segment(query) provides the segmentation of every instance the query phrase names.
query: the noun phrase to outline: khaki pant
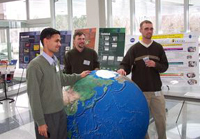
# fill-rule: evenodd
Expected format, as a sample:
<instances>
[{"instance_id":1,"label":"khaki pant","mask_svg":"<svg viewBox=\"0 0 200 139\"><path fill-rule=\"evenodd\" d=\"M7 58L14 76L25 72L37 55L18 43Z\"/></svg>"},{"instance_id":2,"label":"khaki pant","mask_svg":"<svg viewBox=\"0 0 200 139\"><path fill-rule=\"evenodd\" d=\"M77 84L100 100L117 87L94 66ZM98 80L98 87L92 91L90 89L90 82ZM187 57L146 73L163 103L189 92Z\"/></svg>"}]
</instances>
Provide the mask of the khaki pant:
<instances>
[{"instance_id":1,"label":"khaki pant","mask_svg":"<svg viewBox=\"0 0 200 139\"><path fill-rule=\"evenodd\" d=\"M154 119L155 123L158 136L158 139L166 139L166 118L165 103L165 99L163 94L160 90L159 92L143 92L147 100L149 108L151 114ZM146 134L145 139L149 139L149 136L147 132L147 136Z\"/></svg>"}]
</instances>

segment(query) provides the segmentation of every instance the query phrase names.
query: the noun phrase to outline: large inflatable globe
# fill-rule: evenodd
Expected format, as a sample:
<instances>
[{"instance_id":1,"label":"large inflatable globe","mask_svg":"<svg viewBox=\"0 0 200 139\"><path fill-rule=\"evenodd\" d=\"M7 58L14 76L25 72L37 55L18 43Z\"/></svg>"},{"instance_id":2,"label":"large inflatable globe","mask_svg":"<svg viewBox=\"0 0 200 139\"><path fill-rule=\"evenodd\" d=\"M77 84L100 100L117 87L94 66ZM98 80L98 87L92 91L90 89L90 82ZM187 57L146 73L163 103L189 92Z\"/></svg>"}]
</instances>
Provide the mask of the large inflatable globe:
<instances>
[{"instance_id":1,"label":"large inflatable globe","mask_svg":"<svg viewBox=\"0 0 200 139\"><path fill-rule=\"evenodd\" d=\"M148 126L149 122L149 115L148 106L145 98L143 94L139 88L127 77L121 76L117 73L112 71L102 70L92 71L90 75L80 80L72 87L64 93L64 100L66 105L65 110L67 114L67 118L68 138L71 139L135 139L143 139L147 131Z\"/></svg>"}]
</instances>

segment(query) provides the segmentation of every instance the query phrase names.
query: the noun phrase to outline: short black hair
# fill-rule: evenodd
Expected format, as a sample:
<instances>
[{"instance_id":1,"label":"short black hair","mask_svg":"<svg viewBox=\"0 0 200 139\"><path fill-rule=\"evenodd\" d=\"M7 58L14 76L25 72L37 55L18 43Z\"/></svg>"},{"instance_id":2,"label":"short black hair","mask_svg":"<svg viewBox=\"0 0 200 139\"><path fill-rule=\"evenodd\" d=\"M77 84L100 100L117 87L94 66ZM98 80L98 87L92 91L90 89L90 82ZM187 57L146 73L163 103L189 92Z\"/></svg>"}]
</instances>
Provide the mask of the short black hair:
<instances>
[{"instance_id":1,"label":"short black hair","mask_svg":"<svg viewBox=\"0 0 200 139\"><path fill-rule=\"evenodd\" d=\"M142 26L145 22L146 23L152 24L152 22L148 20L145 20L140 23L140 28L142 28Z\"/></svg>"},{"instance_id":2,"label":"short black hair","mask_svg":"<svg viewBox=\"0 0 200 139\"><path fill-rule=\"evenodd\" d=\"M74 35L73 36L73 40L75 40L75 37L78 36L84 35L85 37L85 34L83 32L79 31L75 31Z\"/></svg>"},{"instance_id":3,"label":"short black hair","mask_svg":"<svg viewBox=\"0 0 200 139\"><path fill-rule=\"evenodd\" d=\"M55 34L59 34L60 36L60 32L58 30L51 28L47 28L43 29L40 35L40 40L43 46L44 46L43 40L46 38L49 39L50 38Z\"/></svg>"}]
</instances>

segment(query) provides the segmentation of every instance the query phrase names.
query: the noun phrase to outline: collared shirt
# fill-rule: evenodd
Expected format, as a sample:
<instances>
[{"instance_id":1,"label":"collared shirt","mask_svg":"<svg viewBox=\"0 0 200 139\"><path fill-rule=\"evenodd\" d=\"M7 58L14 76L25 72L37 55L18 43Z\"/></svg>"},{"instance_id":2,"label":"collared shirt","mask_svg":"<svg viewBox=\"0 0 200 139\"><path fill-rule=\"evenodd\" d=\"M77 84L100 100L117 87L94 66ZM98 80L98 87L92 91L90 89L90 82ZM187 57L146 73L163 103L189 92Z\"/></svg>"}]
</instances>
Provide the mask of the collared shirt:
<instances>
[{"instance_id":1,"label":"collared shirt","mask_svg":"<svg viewBox=\"0 0 200 139\"><path fill-rule=\"evenodd\" d=\"M143 43L145 42L139 41L143 46L145 46L147 49L153 42L153 40L151 40L151 43L147 44Z\"/></svg>"},{"instance_id":2,"label":"collared shirt","mask_svg":"<svg viewBox=\"0 0 200 139\"><path fill-rule=\"evenodd\" d=\"M43 51L42 56L48 61L50 65L52 65L56 66L57 64L58 59L57 58L54 54L53 57L53 58L48 55Z\"/></svg>"}]
</instances>

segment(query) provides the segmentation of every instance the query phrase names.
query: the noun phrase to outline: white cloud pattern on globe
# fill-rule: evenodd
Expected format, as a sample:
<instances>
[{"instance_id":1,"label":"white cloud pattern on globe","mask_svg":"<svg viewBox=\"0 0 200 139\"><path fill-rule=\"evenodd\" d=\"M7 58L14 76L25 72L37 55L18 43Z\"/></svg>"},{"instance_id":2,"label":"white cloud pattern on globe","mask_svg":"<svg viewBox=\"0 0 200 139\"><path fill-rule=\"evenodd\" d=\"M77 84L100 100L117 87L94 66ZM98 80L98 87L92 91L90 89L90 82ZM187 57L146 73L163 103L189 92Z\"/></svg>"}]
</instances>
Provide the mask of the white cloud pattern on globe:
<instances>
[{"instance_id":1,"label":"white cloud pattern on globe","mask_svg":"<svg viewBox=\"0 0 200 139\"><path fill-rule=\"evenodd\" d=\"M115 77L119 74L117 72L105 70L97 70L96 75L99 77L108 79L111 78Z\"/></svg>"}]
</instances>

